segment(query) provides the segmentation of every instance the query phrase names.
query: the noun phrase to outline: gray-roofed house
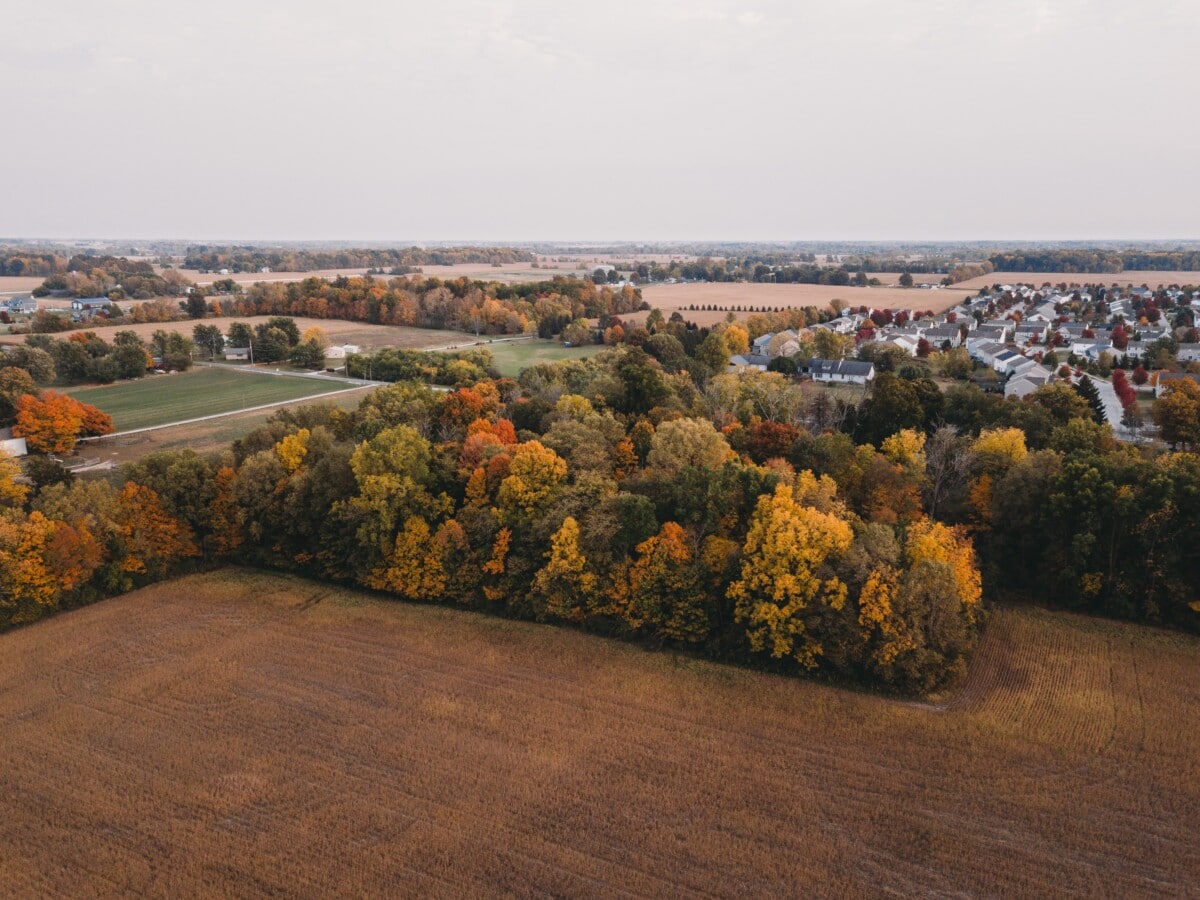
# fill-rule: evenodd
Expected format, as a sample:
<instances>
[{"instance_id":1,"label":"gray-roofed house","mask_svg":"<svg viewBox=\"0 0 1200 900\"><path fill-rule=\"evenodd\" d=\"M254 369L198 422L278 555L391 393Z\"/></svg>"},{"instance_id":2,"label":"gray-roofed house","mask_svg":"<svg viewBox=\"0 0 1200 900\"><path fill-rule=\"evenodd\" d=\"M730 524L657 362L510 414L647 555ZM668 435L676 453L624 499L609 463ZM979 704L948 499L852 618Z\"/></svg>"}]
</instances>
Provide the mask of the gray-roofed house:
<instances>
[{"instance_id":1,"label":"gray-roofed house","mask_svg":"<svg viewBox=\"0 0 1200 900\"><path fill-rule=\"evenodd\" d=\"M865 384L873 379L875 375L874 366L871 362L851 360L831 360L811 358L803 366L802 373L810 376L813 380L828 383L844 383Z\"/></svg>"}]
</instances>

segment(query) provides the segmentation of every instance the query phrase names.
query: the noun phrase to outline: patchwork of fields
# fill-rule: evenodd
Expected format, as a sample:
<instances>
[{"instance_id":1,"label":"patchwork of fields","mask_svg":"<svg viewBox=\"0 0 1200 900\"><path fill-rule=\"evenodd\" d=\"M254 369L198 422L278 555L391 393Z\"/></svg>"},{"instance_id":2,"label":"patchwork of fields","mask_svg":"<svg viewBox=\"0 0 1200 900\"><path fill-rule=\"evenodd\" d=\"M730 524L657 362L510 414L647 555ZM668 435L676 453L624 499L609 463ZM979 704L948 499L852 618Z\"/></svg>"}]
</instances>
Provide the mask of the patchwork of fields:
<instances>
[{"instance_id":1,"label":"patchwork of fields","mask_svg":"<svg viewBox=\"0 0 1200 900\"><path fill-rule=\"evenodd\" d=\"M381 600L296 579L232 569L162 584L0 636L0 884L14 895L481 895L862 895L927 893L989 895L1185 895L1200 883L1199 640L1175 634L1029 609L998 609L965 685L943 705L896 701L672 656L565 630Z\"/></svg>"},{"instance_id":2,"label":"patchwork of fields","mask_svg":"<svg viewBox=\"0 0 1200 900\"><path fill-rule=\"evenodd\" d=\"M349 388L348 382L335 379L302 378L214 368L197 368L188 372L146 377L139 380L97 387L70 388L66 393L111 415L117 432L183 421L285 401L302 399Z\"/></svg>"}]
</instances>

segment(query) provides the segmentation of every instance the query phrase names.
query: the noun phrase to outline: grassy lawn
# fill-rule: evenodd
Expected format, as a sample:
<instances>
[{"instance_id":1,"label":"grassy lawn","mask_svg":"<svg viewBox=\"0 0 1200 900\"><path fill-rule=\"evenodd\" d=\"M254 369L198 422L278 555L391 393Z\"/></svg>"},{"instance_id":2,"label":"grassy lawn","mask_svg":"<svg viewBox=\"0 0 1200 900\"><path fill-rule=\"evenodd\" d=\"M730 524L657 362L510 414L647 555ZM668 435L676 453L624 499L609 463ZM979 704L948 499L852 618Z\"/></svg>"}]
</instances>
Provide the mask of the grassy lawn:
<instances>
[{"instance_id":1,"label":"grassy lawn","mask_svg":"<svg viewBox=\"0 0 1200 900\"><path fill-rule=\"evenodd\" d=\"M282 401L304 398L346 387L342 382L257 374L203 368L184 373L146 377L136 381L100 387L71 388L67 393L110 414L118 431L165 424Z\"/></svg>"},{"instance_id":2,"label":"grassy lawn","mask_svg":"<svg viewBox=\"0 0 1200 900\"><path fill-rule=\"evenodd\" d=\"M553 362L565 359L580 359L594 355L607 348L600 345L566 348L559 342L553 341L534 340L508 343L496 343L483 345L492 353L497 368L503 376L517 377L524 368L541 363Z\"/></svg>"}]
</instances>

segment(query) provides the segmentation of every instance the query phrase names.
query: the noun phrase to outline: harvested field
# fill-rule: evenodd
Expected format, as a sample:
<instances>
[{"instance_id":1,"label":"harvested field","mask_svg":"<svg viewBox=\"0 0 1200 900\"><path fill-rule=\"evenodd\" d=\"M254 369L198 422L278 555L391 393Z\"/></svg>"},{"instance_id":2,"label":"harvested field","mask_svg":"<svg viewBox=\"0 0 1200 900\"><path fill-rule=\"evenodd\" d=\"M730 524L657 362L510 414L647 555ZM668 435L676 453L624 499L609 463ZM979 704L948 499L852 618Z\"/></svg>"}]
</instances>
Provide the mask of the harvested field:
<instances>
[{"instance_id":1,"label":"harvested field","mask_svg":"<svg viewBox=\"0 0 1200 900\"><path fill-rule=\"evenodd\" d=\"M724 320L726 311L688 312L688 305L714 305L726 308L737 306L770 307L827 307L833 299L842 299L850 306L864 305L875 308L912 309L942 311L956 305L971 296L971 292L957 289L926 290L922 289L841 287L823 285L744 283L693 283L666 285L649 285L642 288L643 298L653 307L661 308L666 314L678 310L688 319L706 326Z\"/></svg>"},{"instance_id":2,"label":"harvested field","mask_svg":"<svg viewBox=\"0 0 1200 900\"><path fill-rule=\"evenodd\" d=\"M40 277L18 276L0 276L0 294L21 293L31 291L42 284L44 278Z\"/></svg>"},{"instance_id":3,"label":"harvested field","mask_svg":"<svg viewBox=\"0 0 1200 900\"><path fill-rule=\"evenodd\" d=\"M1094 284L1128 286L1138 287L1144 285L1154 288L1173 284L1184 285L1200 285L1200 271L1127 271L1117 274L1045 273L996 272L954 284L954 289L968 289L976 291L982 287L989 287L994 284L1027 284L1039 286L1045 283L1055 284Z\"/></svg>"},{"instance_id":4,"label":"harvested field","mask_svg":"<svg viewBox=\"0 0 1200 900\"><path fill-rule=\"evenodd\" d=\"M292 317L302 333L313 325L322 328L333 344L352 343L367 349L394 347L410 349L439 348L449 345L470 345L474 340L464 332L350 322L345 320ZM110 341L117 331L132 330L144 339L150 338L157 330L178 331L190 337L195 324L213 325L225 332L232 322L241 321L253 326L267 320L266 316L225 317L196 320L187 319L173 322L113 325L84 329ZM24 336L4 336L3 342L14 343L26 340ZM62 338L73 332L64 332L53 337Z\"/></svg>"},{"instance_id":5,"label":"harvested field","mask_svg":"<svg viewBox=\"0 0 1200 900\"><path fill-rule=\"evenodd\" d=\"M573 632L431 607L395 604L297 579L226 569L157 586L0 636L0 882L11 895L484 895L865 895L922 893L993 895L1185 895L1200 882L1200 669L1195 638L1034 610L1000 609L962 691L943 706L895 701L651 652Z\"/></svg>"}]
</instances>

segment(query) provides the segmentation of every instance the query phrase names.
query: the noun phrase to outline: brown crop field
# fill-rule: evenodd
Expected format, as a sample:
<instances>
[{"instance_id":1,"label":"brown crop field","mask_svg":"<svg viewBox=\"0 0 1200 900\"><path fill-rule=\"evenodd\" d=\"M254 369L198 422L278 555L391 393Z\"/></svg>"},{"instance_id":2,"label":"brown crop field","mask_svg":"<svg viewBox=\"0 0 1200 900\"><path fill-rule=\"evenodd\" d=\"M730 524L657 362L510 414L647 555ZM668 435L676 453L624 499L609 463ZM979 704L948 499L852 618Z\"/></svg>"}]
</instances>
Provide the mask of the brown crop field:
<instances>
[{"instance_id":1,"label":"brown crop field","mask_svg":"<svg viewBox=\"0 0 1200 900\"><path fill-rule=\"evenodd\" d=\"M1038 286L1048 283L1055 285L1062 283L1079 285L1094 284L1138 287L1144 285L1153 288L1174 284L1181 285L1200 285L1200 271L1127 271L1117 274L1090 274L1051 272L1038 273L1016 272L996 272L954 284L955 289L969 289L975 291L982 287L989 287L994 284L1026 284Z\"/></svg>"},{"instance_id":2,"label":"brown crop field","mask_svg":"<svg viewBox=\"0 0 1200 900\"><path fill-rule=\"evenodd\" d=\"M448 346L468 347L476 343L472 337L462 332L350 322L345 320L292 317L302 333L310 327L317 326L324 330L332 344L351 343L366 349L393 347L409 349L444 348ZM101 326L82 330L95 333L109 342L115 333L122 330L129 330L148 340L156 330L178 331L190 337L195 324L213 325L226 332L231 322L240 321L253 326L266 321L270 317L262 316L224 317L195 320L189 319L163 323L126 324ZM24 335L6 335L0 338L0 343L18 343L26 340ZM53 335L57 338L66 338L72 331Z\"/></svg>"},{"instance_id":3,"label":"brown crop field","mask_svg":"<svg viewBox=\"0 0 1200 900\"><path fill-rule=\"evenodd\" d=\"M688 305L715 305L721 307L827 307L833 299L841 299L849 306L942 311L956 305L971 296L972 292L955 289L909 289L886 287L865 288L819 285L747 283L699 283L648 285L642 288L642 296L651 306L662 309L666 314L678 310L688 319L704 326L723 321L726 315L724 311L688 311Z\"/></svg>"},{"instance_id":4,"label":"brown crop field","mask_svg":"<svg viewBox=\"0 0 1200 900\"><path fill-rule=\"evenodd\" d=\"M0 276L0 294L13 293L19 293L30 291L41 285L44 279L40 277L20 276Z\"/></svg>"},{"instance_id":5,"label":"brown crop field","mask_svg":"<svg viewBox=\"0 0 1200 900\"><path fill-rule=\"evenodd\" d=\"M1037 610L999 609L964 686L942 705L899 701L672 656L564 630L381 600L292 578L231 569L149 588L0 636L0 893L15 896L363 896L777 896L917 894L1014 896L1190 894L1200 882L1200 641L1179 635Z\"/></svg>"}]
</instances>

